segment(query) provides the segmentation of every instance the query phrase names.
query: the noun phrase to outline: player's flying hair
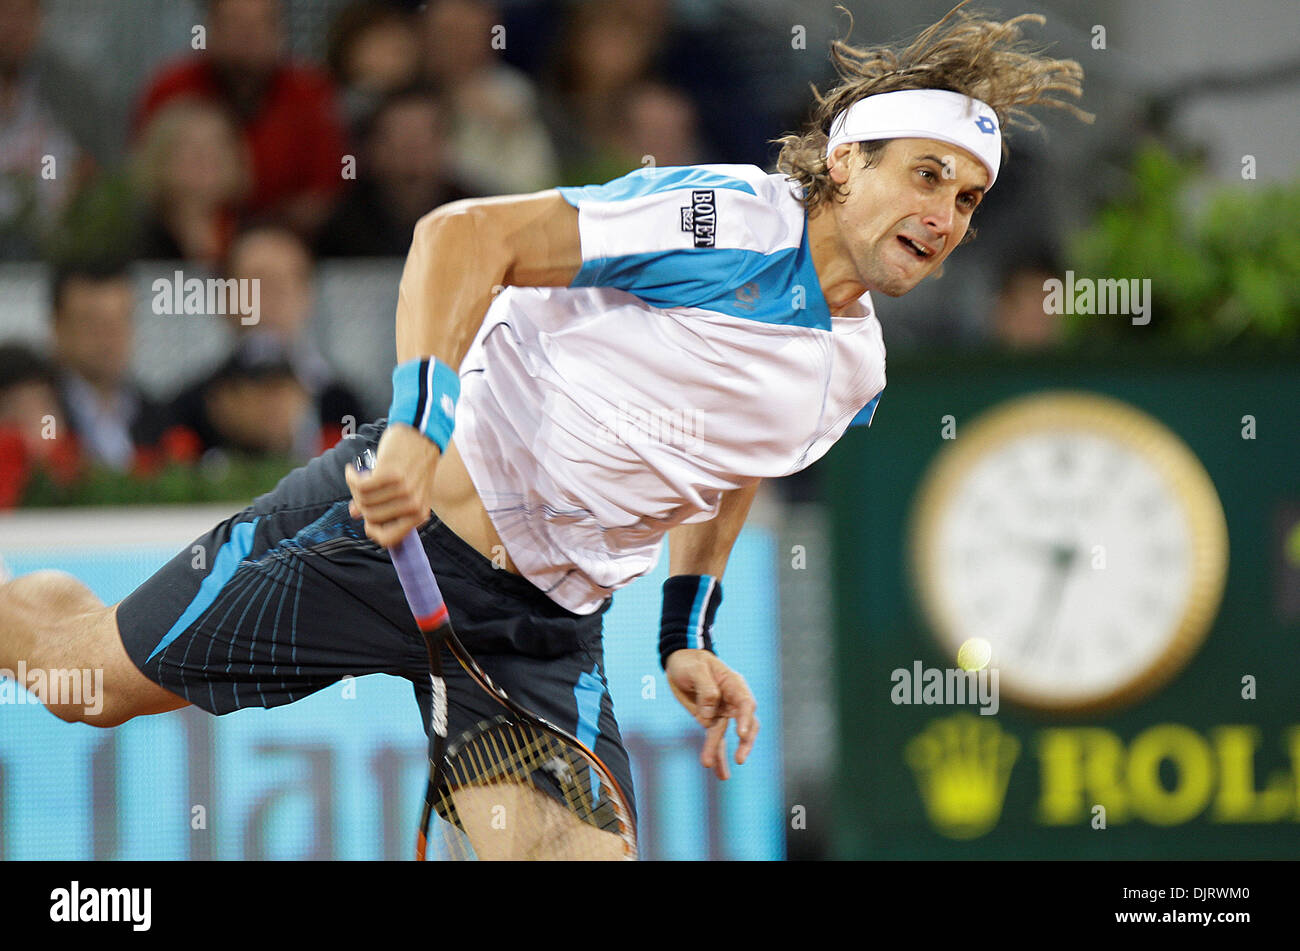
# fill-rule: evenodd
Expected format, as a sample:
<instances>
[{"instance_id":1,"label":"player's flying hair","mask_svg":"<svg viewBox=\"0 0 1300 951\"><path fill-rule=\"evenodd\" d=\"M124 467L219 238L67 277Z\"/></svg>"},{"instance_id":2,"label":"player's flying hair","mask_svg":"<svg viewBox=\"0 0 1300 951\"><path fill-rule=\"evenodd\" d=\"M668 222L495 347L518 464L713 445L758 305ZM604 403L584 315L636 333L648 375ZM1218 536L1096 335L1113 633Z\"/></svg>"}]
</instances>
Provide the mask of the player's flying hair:
<instances>
[{"instance_id":1,"label":"player's flying hair","mask_svg":"<svg viewBox=\"0 0 1300 951\"><path fill-rule=\"evenodd\" d=\"M813 85L814 109L802 133L789 133L773 141L782 145L777 167L804 188L804 204L810 212L841 192L827 172L826 146L832 121L851 105L868 96L904 90L923 89L948 90L980 100L993 109L1003 130L1014 127L1034 129L1040 124L1025 108L1034 105L1065 110L1090 123L1094 117L1061 97L1080 97L1084 72L1077 61L1051 58L1022 38L1022 27L1028 23L1045 24L1044 16L1026 13L1001 23L978 11L966 11L964 1L902 48L886 45L859 47L848 44L848 35L832 43L830 55L841 82L823 94ZM859 145L868 167L876 162L887 141L882 139Z\"/></svg>"}]
</instances>

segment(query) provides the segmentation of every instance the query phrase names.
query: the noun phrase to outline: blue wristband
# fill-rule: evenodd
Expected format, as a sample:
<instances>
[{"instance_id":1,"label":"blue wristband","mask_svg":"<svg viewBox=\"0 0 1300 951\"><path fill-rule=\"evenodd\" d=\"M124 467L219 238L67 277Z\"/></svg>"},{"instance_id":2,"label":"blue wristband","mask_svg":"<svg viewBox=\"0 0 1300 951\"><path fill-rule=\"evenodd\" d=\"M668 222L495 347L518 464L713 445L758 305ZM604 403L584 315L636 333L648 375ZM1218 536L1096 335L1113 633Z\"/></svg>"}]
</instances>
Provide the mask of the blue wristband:
<instances>
[{"instance_id":1,"label":"blue wristband","mask_svg":"<svg viewBox=\"0 0 1300 951\"><path fill-rule=\"evenodd\" d=\"M701 649L713 652L712 627L714 617L722 599L720 580L710 575L677 575L669 578L664 584L659 646L661 667L665 668L669 656L678 649Z\"/></svg>"},{"instance_id":2,"label":"blue wristband","mask_svg":"<svg viewBox=\"0 0 1300 951\"><path fill-rule=\"evenodd\" d=\"M454 430L455 410L460 391L459 377L450 367L435 357L407 361L396 366L392 374L393 396L388 416L389 423L403 423L413 426L436 444L444 452Z\"/></svg>"}]
</instances>

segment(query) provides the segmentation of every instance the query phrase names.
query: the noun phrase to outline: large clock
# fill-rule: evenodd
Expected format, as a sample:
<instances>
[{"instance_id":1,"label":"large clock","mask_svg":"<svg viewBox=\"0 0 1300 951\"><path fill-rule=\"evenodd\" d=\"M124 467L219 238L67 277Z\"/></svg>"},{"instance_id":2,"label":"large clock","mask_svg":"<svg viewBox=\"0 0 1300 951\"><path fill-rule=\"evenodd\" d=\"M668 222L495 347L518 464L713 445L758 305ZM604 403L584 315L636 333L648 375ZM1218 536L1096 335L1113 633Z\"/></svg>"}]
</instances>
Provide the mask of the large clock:
<instances>
[{"instance_id":1,"label":"large clock","mask_svg":"<svg viewBox=\"0 0 1300 951\"><path fill-rule=\"evenodd\" d=\"M1172 677L1203 642L1220 605L1227 569L1227 528L1220 502L1208 474L1189 448L1159 421L1125 403L1088 393L1039 393L1002 404L970 423L958 424L955 439L936 457L920 488L912 518L911 551L914 577L922 611L952 657L968 639L987 640L1003 698L1042 710L1079 711L1112 707L1149 693Z\"/></svg>"}]
</instances>

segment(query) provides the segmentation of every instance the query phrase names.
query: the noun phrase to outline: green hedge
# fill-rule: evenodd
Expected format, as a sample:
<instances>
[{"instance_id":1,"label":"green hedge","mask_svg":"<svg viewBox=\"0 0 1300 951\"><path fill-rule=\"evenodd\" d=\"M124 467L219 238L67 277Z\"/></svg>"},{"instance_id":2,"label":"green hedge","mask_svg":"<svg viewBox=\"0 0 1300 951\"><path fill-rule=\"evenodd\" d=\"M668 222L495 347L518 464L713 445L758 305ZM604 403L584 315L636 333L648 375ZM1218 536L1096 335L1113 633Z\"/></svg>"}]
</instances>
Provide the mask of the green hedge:
<instances>
[{"instance_id":1,"label":"green hedge","mask_svg":"<svg viewBox=\"0 0 1300 951\"><path fill-rule=\"evenodd\" d=\"M247 504L256 496L271 490L297 464L286 458L231 458L193 465L171 464L150 475L126 474L97 467L88 468L71 481L61 480L44 471L35 472L22 493L22 507L51 507L141 504L190 504L224 502Z\"/></svg>"},{"instance_id":2,"label":"green hedge","mask_svg":"<svg viewBox=\"0 0 1300 951\"><path fill-rule=\"evenodd\" d=\"M1131 191L1101 210L1091 227L1077 236L1070 247L1069 264L1081 278L1150 278L1155 311L1150 326L1133 328L1125 322L1072 321L1074 333L1121 335L1132 342L1167 341L1206 351L1236 342L1275 344L1300 340L1300 204L1300 180L1282 184L1248 181L1226 185L1204 177L1196 160L1179 158L1158 144L1142 146L1135 158Z\"/></svg>"}]
</instances>

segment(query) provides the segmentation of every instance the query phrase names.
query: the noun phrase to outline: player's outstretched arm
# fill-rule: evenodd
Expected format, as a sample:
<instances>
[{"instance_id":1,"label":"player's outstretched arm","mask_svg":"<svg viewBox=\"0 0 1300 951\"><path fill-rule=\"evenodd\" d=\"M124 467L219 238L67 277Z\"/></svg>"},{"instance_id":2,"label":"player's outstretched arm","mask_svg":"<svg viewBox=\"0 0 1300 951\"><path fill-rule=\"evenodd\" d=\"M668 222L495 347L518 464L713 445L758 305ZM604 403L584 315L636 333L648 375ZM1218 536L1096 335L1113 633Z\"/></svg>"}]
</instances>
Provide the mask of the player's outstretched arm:
<instances>
[{"instance_id":1,"label":"player's outstretched arm","mask_svg":"<svg viewBox=\"0 0 1300 951\"><path fill-rule=\"evenodd\" d=\"M743 765L752 749L759 730L755 700L744 678L708 649L681 648L672 652L665 661L665 672L671 689L679 701L707 732L699 761L723 780L729 778L730 770L726 754L726 733L729 722L734 719L739 742L734 761ZM752 485L725 494L714 519L707 522L680 526L669 532L671 576L709 576L719 580L723 574L730 552L747 516L759 484L756 480Z\"/></svg>"},{"instance_id":2,"label":"player's outstretched arm","mask_svg":"<svg viewBox=\"0 0 1300 951\"><path fill-rule=\"evenodd\" d=\"M556 190L527 195L457 201L441 207L422 218L416 227L400 284L396 323L397 363L433 357L452 368L458 367L479 329L494 294L504 286L568 286L582 265L577 212ZM380 545L391 546L425 521L432 506L434 472L441 452L433 440L410 425L391 423L380 440L373 470L363 477L348 469L346 477L353 496L351 516L364 519L368 536Z\"/></svg>"},{"instance_id":3,"label":"player's outstretched arm","mask_svg":"<svg viewBox=\"0 0 1300 951\"><path fill-rule=\"evenodd\" d=\"M453 368L459 366L482 322L494 294L504 286L569 286L582 264L577 210L555 190L551 190L528 195L463 200L444 205L422 218L416 226L400 284L396 323L397 362L434 355Z\"/></svg>"}]
</instances>

